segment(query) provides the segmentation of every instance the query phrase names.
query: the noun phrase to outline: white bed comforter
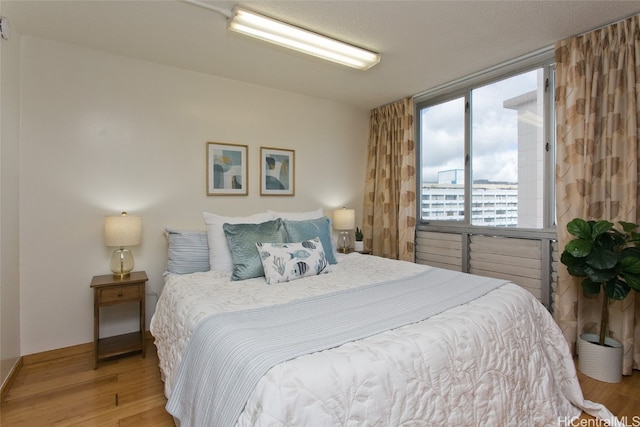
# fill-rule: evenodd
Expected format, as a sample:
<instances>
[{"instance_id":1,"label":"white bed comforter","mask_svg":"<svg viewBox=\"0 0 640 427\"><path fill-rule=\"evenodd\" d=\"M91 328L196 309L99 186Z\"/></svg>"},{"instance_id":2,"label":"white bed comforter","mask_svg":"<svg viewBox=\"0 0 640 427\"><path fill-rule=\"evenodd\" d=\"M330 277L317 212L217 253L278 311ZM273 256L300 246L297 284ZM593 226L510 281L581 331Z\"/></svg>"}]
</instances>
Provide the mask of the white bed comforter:
<instances>
[{"instance_id":1,"label":"white bed comforter","mask_svg":"<svg viewBox=\"0 0 640 427\"><path fill-rule=\"evenodd\" d=\"M565 425L583 409L602 418L613 418L606 408L583 400L572 358L562 334L545 308L526 291L515 285L506 285L475 301L452 309L426 320L328 350L306 355L275 366L261 379L237 422L238 426L316 426L521 425ZM165 385L165 394L169 396L185 345L199 321L211 313L275 304L369 283L397 278L424 270L426 266L355 254L341 257L331 273L268 287L262 278L232 283L224 273L212 272L169 277L158 303L151 325L151 331L155 338Z\"/></svg>"}]
</instances>

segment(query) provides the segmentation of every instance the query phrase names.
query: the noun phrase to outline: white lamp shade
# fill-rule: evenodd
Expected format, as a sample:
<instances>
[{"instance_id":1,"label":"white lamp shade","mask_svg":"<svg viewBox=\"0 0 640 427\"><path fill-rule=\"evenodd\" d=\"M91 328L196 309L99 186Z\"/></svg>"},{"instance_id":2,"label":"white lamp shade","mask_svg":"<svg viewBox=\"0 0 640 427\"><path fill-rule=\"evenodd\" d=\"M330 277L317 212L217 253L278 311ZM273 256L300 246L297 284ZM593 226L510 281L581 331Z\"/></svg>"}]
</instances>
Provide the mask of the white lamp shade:
<instances>
[{"instance_id":1,"label":"white lamp shade","mask_svg":"<svg viewBox=\"0 0 640 427\"><path fill-rule=\"evenodd\" d=\"M343 208L344 209L335 210L333 214L333 224L335 229L340 230L351 230L355 228L355 210Z\"/></svg>"},{"instance_id":2,"label":"white lamp shade","mask_svg":"<svg viewBox=\"0 0 640 427\"><path fill-rule=\"evenodd\" d=\"M105 234L105 246L116 247L135 246L141 244L142 230L142 218L138 216L131 216L124 213L120 216L111 216L105 217L105 226L104 230Z\"/></svg>"}]
</instances>

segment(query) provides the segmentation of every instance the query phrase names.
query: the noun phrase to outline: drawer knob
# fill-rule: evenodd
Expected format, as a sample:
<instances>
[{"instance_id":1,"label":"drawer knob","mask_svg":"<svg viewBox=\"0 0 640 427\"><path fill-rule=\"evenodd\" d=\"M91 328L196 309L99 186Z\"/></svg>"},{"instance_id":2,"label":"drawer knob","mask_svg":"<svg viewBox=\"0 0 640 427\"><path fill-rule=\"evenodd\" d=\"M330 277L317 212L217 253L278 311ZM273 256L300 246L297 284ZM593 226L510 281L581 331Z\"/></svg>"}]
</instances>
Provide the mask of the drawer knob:
<instances>
[{"instance_id":1,"label":"drawer knob","mask_svg":"<svg viewBox=\"0 0 640 427\"><path fill-rule=\"evenodd\" d=\"M119 294L116 296L121 297L123 296L123 292L121 291L117 293Z\"/></svg>"}]
</instances>

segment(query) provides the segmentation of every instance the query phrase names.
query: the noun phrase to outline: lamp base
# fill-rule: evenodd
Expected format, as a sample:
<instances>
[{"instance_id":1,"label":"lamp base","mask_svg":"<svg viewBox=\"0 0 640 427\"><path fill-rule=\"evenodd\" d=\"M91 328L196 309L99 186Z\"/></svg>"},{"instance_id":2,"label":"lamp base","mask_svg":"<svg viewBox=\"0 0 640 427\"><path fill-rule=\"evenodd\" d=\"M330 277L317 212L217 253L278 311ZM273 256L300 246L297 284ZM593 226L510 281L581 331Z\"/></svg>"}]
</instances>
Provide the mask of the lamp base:
<instances>
[{"instance_id":1,"label":"lamp base","mask_svg":"<svg viewBox=\"0 0 640 427\"><path fill-rule=\"evenodd\" d=\"M122 280L130 276L130 272L134 269L134 261L132 253L127 249L122 247L113 252L110 262L110 268L113 273L114 279L118 279Z\"/></svg>"},{"instance_id":2,"label":"lamp base","mask_svg":"<svg viewBox=\"0 0 640 427\"><path fill-rule=\"evenodd\" d=\"M351 252L351 241L350 236L348 231L339 231L338 240L338 252L343 253L347 253Z\"/></svg>"}]
</instances>

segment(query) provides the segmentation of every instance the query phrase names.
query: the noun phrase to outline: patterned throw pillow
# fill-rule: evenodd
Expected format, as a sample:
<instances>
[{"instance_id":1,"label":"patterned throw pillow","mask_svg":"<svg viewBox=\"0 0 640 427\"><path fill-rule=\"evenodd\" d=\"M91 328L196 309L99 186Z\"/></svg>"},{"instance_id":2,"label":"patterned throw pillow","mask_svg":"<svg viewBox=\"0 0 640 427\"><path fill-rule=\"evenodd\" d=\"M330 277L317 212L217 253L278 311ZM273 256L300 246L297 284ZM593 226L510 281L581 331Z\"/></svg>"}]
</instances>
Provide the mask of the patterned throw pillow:
<instances>
[{"instance_id":1,"label":"patterned throw pillow","mask_svg":"<svg viewBox=\"0 0 640 427\"><path fill-rule=\"evenodd\" d=\"M255 243L261 258L267 284L272 284L286 282L308 276L317 275L326 271L328 264L322 244L319 238L315 238L297 243Z\"/></svg>"}]
</instances>

